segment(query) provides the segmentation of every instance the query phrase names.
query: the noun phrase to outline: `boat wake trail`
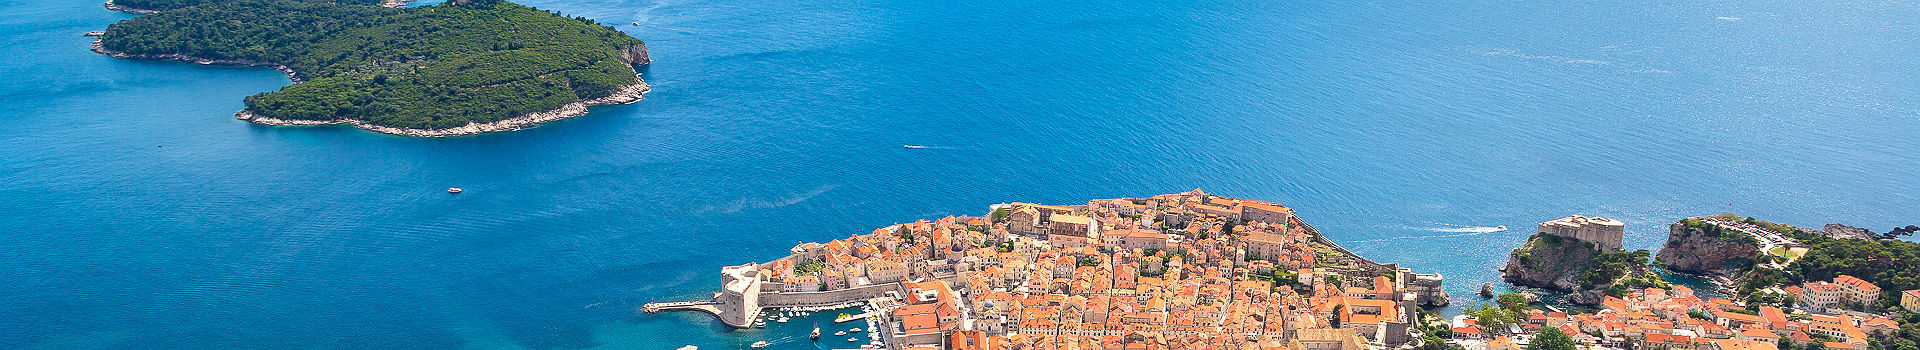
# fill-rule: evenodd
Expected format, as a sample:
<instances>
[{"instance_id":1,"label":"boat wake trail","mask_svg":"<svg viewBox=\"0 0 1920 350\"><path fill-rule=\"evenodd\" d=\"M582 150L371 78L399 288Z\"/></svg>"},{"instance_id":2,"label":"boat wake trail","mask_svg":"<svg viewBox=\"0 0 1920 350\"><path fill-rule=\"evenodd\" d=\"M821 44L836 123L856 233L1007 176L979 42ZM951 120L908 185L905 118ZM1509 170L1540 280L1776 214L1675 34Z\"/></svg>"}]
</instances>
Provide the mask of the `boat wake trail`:
<instances>
[{"instance_id":1,"label":"boat wake trail","mask_svg":"<svg viewBox=\"0 0 1920 350\"><path fill-rule=\"evenodd\" d=\"M1462 233L1487 233L1505 231L1506 229L1502 227L1450 227L1448 228L1427 228L1422 230L1437 232Z\"/></svg>"},{"instance_id":2,"label":"boat wake trail","mask_svg":"<svg viewBox=\"0 0 1920 350\"><path fill-rule=\"evenodd\" d=\"M1405 227L1408 229L1424 231L1446 233L1442 234L1407 236L1379 239L1347 241L1353 243L1379 242L1401 240L1409 240L1456 237L1483 235L1508 230L1503 226L1497 226L1493 227L1458 225L1432 222L1428 223L1442 226L1436 227Z\"/></svg>"},{"instance_id":3,"label":"boat wake trail","mask_svg":"<svg viewBox=\"0 0 1920 350\"><path fill-rule=\"evenodd\" d=\"M909 149L921 149L944 150L954 150L963 149L962 147L946 146L926 145L908 144L903 147Z\"/></svg>"}]
</instances>

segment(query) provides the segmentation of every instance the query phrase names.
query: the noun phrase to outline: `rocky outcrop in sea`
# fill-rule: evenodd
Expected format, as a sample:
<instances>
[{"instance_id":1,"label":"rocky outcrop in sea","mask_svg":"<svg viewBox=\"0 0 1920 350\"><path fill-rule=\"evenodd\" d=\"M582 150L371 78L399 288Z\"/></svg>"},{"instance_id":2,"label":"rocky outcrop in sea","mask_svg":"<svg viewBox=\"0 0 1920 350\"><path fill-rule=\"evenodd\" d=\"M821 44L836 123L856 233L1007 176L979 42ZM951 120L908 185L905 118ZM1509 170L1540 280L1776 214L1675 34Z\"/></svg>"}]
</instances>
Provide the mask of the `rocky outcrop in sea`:
<instances>
[{"instance_id":1,"label":"rocky outcrop in sea","mask_svg":"<svg viewBox=\"0 0 1920 350\"><path fill-rule=\"evenodd\" d=\"M1877 240L1881 235L1867 229L1834 223L1824 225L1823 229L1811 232L1825 236L1842 239Z\"/></svg>"},{"instance_id":2,"label":"rocky outcrop in sea","mask_svg":"<svg viewBox=\"0 0 1920 350\"><path fill-rule=\"evenodd\" d=\"M1667 241L1659 250L1655 259L1671 271L1701 275L1724 276L1732 273L1734 269L1751 263L1758 255L1758 245L1752 238L1742 233L1703 227L1693 227L1680 223L1670 224L1670 233Z\"/></svg>"},{"instance_id":3,"label":"rocky outcrop in sea","mask_svg":"<svg viewBox=\"0 0 1920 350\"><path fill-rule=\"evenodd\" d=\"M1537 234L1529 238L1526 244L1510 253L1510 259L1502 269L1503 277L1509 282L1517 285L1563 291L1572 291L1579 287L1578 279L1580 274L1588 269L1589 262L1600 252L1593 248L1591 244L1553 235Z\"/></svg>"},{"instance_id":4,"label":"rocky outcrop in sea","mask_svg":"<svg viewBox=\"0 0 1920 350\"><path fill-rule=\"evenodd\" d=\"M1604 295L1597 285L1590 290L1581 290L1579 279L1585 272L1593 268L1592 260L1601 253L1591 243L1549 234L1535 234L1521 247L1512 251L1508 262L1501 270L1506 281L1515 285L1567 292L1567 300L1577 304L1596 305Z\"/></svg>"}]
</instances>

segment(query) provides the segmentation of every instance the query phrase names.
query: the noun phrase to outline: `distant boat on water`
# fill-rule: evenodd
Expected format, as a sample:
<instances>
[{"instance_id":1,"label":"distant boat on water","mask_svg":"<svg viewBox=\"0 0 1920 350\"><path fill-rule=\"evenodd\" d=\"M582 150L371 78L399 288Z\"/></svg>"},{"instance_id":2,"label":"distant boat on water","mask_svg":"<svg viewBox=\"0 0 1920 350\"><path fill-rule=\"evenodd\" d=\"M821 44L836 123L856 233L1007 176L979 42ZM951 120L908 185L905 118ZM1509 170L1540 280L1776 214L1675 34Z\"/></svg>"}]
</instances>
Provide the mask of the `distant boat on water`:
<instances>
[{"instance_id":1,"label":"distant boat on water","mask_svg":"<svg viewBox=\"0 0 1920 350\"><path fill-rule=\"evenodd\" d=\"M927 148L927 146L919 145L906 144L903 148L912 149L922 149Z\"/></svg>"},{"instance_id":2,"label":"distant boat on water","mask_svg":"<svg viewBox=\"0 0 1920 350\"><path fill-rule=\"evenodd\" d=\"M458 194L464 191L462 190L464 189L457 187L451 187L447 189L447 192L451 194Z\"/></svg>"}]
</instances>

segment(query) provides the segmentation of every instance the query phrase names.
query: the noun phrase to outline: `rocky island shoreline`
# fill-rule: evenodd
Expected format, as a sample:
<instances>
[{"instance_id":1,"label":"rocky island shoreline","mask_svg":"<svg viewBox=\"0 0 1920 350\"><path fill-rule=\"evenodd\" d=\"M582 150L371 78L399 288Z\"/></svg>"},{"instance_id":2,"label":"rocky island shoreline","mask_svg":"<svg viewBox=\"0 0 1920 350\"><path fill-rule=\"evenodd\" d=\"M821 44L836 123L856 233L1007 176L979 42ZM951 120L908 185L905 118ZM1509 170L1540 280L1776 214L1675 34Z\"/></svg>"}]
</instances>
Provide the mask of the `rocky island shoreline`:
<instances>
[{"instance_id":1,"label":"rocky island shoreline","mask_svg":"<svg viewBox=\"0 0 1920 350\"><path fill-rule=\"evenodd\" d=\"M153 14L161 11L158 10L135 8L116 4L113 0L108 0L103 3L104 7L109 10L142 15Z\"/></svg>"},{"instance_id":2,"label":"rocky island shoreline","mask_svg":"<svg viewBox=\"0 0 1920 350\"><path fill-rule=\"evenodd\" d=\"M162 54L154 55L129 53L107 49L102 45L101 40L97 39L90 44L92 51L112 57L126 59L165 60L171 60L196 63L206 65L220 65L258 67L268 67L285 74L292 84L297 84L303 82L296 72L282 64L249 60L227 59L212 59L195 57L179 54Z\"/></svg>"},{"instance_id":3,"label":"rocky island shoreline","mask_svg":"<svg viewBox=\"0 0 1920 350\"><path fill-rule=\"evenodd\" d=\"M364 121L347 119L325 120L301 120L277 119L261 116L244 109L234 114L234 118L258 124L274 126L313 126L347 124L366 130L390 135L433 138L463 136L494 132L514 131L523 128L588 114L588 107L606 105L630 104L642 100L644 94L651 91L650 86L643 81L634 84L625 86L606 97L577 101L552 110L525 114L517 117L486 123L472 123L460 127L441 129L414 129L374 125Z\"/></svg>"}]
</instances>

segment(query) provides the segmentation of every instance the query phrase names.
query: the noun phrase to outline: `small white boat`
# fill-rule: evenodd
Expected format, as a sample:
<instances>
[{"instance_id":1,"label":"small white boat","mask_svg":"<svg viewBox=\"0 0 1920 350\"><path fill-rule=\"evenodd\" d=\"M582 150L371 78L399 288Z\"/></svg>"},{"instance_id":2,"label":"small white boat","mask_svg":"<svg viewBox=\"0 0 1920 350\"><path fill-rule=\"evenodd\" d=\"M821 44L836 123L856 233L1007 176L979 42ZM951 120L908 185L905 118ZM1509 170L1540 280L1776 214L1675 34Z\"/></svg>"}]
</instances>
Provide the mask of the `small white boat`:
<instances>
[{"instance_id":1,"label":"small white boat","mask_svg":"<svg viewBox=\"0 0 1920 350\"><path fill-rule=\"evenodd\" d=\"M755 348L765 348L771 345L769 342L763 340L761 341L757 341L751 344L750 343L750 347Z\"/></svg>"},{"instance_id":2,"label":"small white boat","mask_svg":"<svg viewBox=\"0 0 1920 350\"><path fill-rule=\"evenodd\" d=\"M787 317L783 316L776 321L780 323L785 323L789 321L790 319Z\"/></svg>"},{"instance_id":3,"label":"small white boat","mask_svg":"<svg viewBox=\"0 0 1920 350\"><path fill-rule=\"evenodd\" d=\"M911 149L921 149L926 148L926 146L918 145L906 144L908 145L904 145L904 148Z\"/></svg>"},{"instance_id":4,"label":"small white boat","mask_svg":"<svg viewBox=\"0 0 1920 350\"><path fill-rule=\"evenodd\" d=\"M849 330L851 332L861 332L862 330L862 328L860 328L856 327Z\"/></svg>"},{"instance_id":5,"label":"small white boat","mask_svg":"<svg viewBox=\"0 0 1920 350\"><path fill-rule=\"evenodd\" d=\"M696 346L692 345L688 345L675 349L678 350L696 350L700 349Z\"/></svg>"},{"instance_id":6,"label":"small white boat","mask_svg":"<svg viewBox=\"0 0 1920 350\"><path fill-rule=\"evenodd\" d=\"M449 193L454 194L462 193L464 189L457 187L451 187L447 189L448 194Z\"/></svg>"},{"instance_id":7,"label":"small white boat","mask_svg":"<svg viewBox=\"0 0 1920 350\"><path fill-rule=\"evenodd\" d=\"M1496 230L1503 231L1507 229L1507 227L1503 225L1502 225L1494 227Z\"/></svg>"},{"instance_id":8,"label":"small white boat","mask_svg":"<svg viewBox=\"0 0 1920 350\"><path fill-rule=\"evenodd\" d=\"M848 334L846 331L839 331L835 333L834 334L834 335L839 336L844 336Z\"/></svg>"},{"instance_id":9,"label":"small white boat","mask_svg":"<svg viewBox=\"0 0 1920 350\"><path fill-rule=\"evenodd\" d=\"M849 338L848 341L851 342L856 342L859 340L856 338Z\"/></svg>"}]
</instances>

